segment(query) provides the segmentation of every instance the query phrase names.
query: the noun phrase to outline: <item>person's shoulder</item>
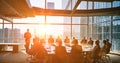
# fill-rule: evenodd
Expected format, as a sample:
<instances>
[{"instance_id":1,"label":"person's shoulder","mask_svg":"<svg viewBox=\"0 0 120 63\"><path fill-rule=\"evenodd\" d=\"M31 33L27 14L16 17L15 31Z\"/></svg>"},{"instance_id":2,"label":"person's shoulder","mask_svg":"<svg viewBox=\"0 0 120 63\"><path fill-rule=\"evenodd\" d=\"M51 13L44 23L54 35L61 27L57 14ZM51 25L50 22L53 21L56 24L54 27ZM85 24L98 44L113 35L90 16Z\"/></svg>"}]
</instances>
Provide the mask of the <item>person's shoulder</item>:
<instances>
[{"instance_id":1,"label":"person's shoulder","mask_svg":"<svg viewBox=\"0 0 120 63\"><path fill-rule=\"evenodd\" d=\"M23 34L26 35L28 33L26 32Z\"/></svg>"}]
</instances>

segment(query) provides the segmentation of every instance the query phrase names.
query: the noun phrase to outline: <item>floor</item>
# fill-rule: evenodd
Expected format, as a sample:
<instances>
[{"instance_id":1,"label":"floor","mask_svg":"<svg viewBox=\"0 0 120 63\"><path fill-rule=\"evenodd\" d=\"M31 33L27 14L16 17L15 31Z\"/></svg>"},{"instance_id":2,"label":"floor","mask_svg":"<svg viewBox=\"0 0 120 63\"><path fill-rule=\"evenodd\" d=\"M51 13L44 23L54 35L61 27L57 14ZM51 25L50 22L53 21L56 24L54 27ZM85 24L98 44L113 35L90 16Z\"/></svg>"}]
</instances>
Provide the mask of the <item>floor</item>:
<instances>
[{"instance_id":1,"label":"floor","mask_svg":"<svg viewBox=\"0 0 120 63\"><path fill-rule=\"evenodd\" d=\"M24 52L13 53L11 52L3 52L1 53L0 54L0 63L31 63L27 60L29 56L30 55L28 55ZM119 55L109 54L109 55L111 59L111 63L120 63L120 56Z\"/></svg>"},{"instance_id":2,"label":"floor","mask_svg":"<svg viewBox=\"0 0 120 63\"><path fill-rule=\"evenodd\" d=\"M10 52L4 52L0 53L0 63L28 63L28 61L26 61L26 60L28 56L28 55L23 52L14 53Z\"/></svg>"}]
</instances>

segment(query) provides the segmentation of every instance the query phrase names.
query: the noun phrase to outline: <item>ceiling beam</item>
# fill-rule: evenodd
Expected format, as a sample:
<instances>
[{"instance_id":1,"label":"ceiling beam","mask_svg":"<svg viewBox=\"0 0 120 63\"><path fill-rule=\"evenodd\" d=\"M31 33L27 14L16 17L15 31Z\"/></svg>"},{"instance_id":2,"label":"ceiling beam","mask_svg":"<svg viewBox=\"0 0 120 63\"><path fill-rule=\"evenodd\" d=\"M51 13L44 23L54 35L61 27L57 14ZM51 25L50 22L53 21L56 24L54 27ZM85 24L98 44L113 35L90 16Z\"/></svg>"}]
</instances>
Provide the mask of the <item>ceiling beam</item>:
<instances>
[{"instance_id":1,"label":"ceiling beam","mask_svg":"<svg viewBox=\"0 0 120 63\"><path fill-rule=\"evenodd\" d=\"M17 15L22 16L19 12L10 5L4 0L1 0L1 2L2 2L9 7L12 11L16 13Z\"/></svg>"},{"instance_id":2,"label":"ceiling beam","mask_svg":"<svg viewBox=\"0 0 120 63\"><path fill-rule=\"evenodd\" d=\"M5 20L11 23L13 23L13 19L11 18L0 15L0 18Z\"/></svg>"},{"instance_id":3,"label":"ceiling beam","mask_svg":"<svg viewBox=\"0 0 120 63\"><path fill-rule=\"evenodd\" d=\"M77 1L71 13L71 15L75 12L77 8L81 1L82 0L77 0Z\"/></svg>"},{"instance_id":4,"label":"ceiling beam","mask_svg":"<svg viewBox=\"0 0 120 63\"><path fill-rule=\"evenodd\" d=\"M76 10L72 15L73 16L105 16L116 15L120 15L120 10L119 12L120 8L120 7L114 7L116 8L111 8L101 9L97 9L91 10L93 9L89 10ZM70 10L58 10L48 9L44 9L36 7L33 7L33 9L36 15L39 15L44 16L42 15L51 16L71 16L71 15L72 11Z\"/></svg>"}]
</instances>

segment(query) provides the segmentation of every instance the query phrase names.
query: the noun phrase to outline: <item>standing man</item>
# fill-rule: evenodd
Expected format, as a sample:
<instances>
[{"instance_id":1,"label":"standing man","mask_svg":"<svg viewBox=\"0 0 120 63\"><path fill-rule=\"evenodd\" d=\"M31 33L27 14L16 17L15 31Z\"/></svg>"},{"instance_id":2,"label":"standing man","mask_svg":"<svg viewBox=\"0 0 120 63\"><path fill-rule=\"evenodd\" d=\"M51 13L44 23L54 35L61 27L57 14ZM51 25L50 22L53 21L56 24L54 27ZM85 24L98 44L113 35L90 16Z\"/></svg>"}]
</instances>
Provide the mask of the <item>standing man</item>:
<instances>
[{"instance_id":1,"label":"standing man","mask_svg":"<svg viewBox=\"0 0 120 63\"><path fill-rule=\"evenodd\" d=\"M28 31L24 33L25 42L27 42L25 44L26 52L28 52L30 43L31 33L30 34L29 29L26 30Z\"/></svg>"}]
</instances>

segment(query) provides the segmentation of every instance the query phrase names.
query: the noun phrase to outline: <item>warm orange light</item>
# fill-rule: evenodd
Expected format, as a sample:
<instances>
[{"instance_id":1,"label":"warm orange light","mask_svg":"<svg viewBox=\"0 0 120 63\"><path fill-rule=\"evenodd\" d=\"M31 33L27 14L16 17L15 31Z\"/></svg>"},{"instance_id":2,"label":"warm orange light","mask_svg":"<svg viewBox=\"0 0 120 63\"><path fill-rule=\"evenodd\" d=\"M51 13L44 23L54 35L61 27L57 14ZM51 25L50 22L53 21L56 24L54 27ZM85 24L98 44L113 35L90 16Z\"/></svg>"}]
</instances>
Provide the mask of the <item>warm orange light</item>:
<instances>
[{"instance_id":1,"label":"warm orange light","mask_svg":"<svg viewBox=\"0 0 120 63\"><path fill-rule=\"evenodd\" d=\"M45 25L47 26L43 25L39 25L41 26L36 26L36 30L35 34L40 36L44 36L46 32L46 35L49 35L47 36L52 35L54 37L56 37L62 35L62 31L60 31L58 30L63 28L61 27L57 28L51 25Z\"/></svg>"}]
</instances>

